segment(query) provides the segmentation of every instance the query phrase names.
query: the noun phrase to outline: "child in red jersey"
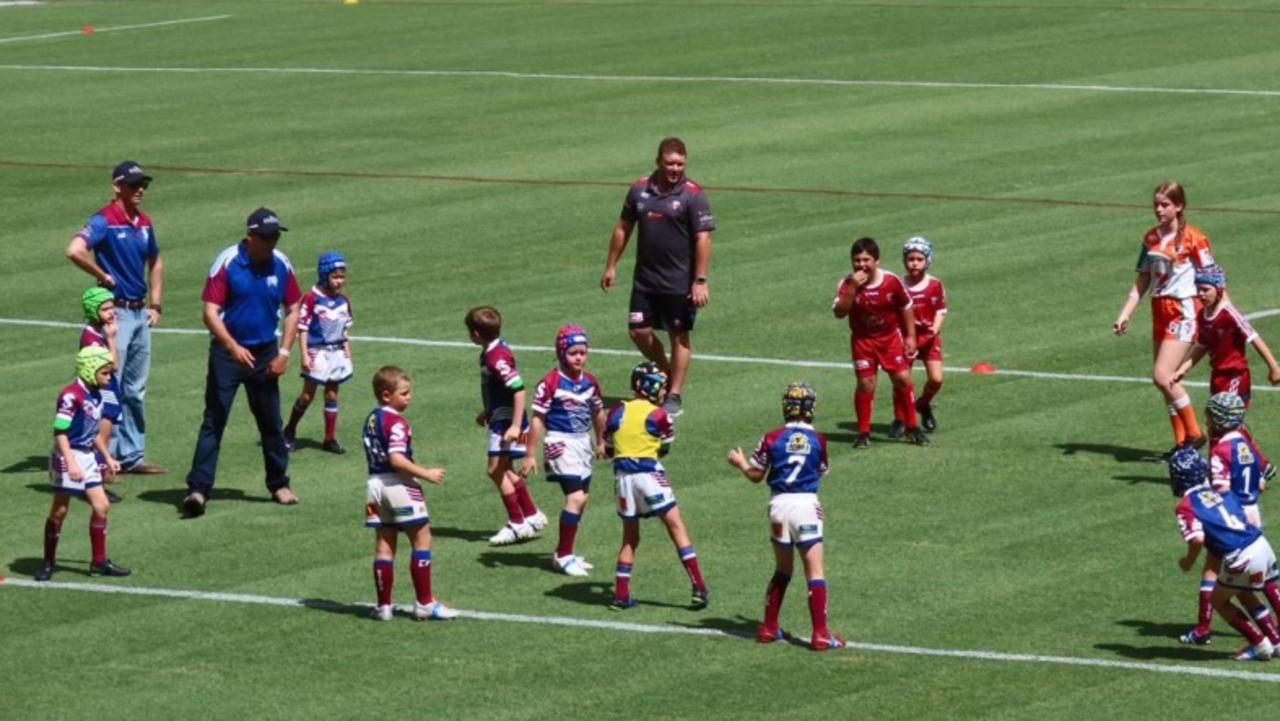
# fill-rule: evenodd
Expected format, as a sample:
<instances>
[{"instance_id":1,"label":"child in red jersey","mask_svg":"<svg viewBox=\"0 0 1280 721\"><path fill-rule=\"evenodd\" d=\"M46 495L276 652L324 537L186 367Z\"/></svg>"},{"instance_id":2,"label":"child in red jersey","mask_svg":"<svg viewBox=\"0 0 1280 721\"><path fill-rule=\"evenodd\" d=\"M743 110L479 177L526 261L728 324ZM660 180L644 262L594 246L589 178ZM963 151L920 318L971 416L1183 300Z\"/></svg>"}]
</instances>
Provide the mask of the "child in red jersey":
<instances>
[{"instance_id":1,"label":"child in red jersey","mask_svg":"<svg viewBox=\"0 0 1280 721\"><path fill-rule=\"evenodd\" d=\"M1197 295L1203 306L1198 316L1195 343L1178 369L1177 376L1178 381L1207 354L1211 360L1210 393L1232 392L1239 396L1248 407L1251 395L1251 379L1246 352L1246 345L1252 345L1268 366L1268 380L1272 385L1280 383L1280 365L1265 342L1244 316L1228 300L1225 289L1225 272L1217 265L1197 270L1195 277Z\"/></svg>"},{"instance_id":2,"label":"child in red jersey","mask_svg":"<svg viewBox=\"0 0 1280 721\"><path fill-rule=\"evenodd\" d=\"M878 368L882 367L892 380L895 416L903 420L907 439L919 445L928 445L929 439L917 426L914 389L910 376L910 359L916 354L916 326L911 297L901 279L895 274L879 267L880 250L874 238L864 237L855 241L851 249L852 272L841 278L831 307L835 318L848 318L851 334L851 350L857 382L854 399L858 428L855 448L869 447L871 414Z\"/></svg>"},{"instance_id":3,"label":"child in red jersey","mask_svg":"<svg viewBox=\"0 0 1280 721\"><path fill-rule=\"evenodd\" d=\"M948 310L946 293L941 281L928 272L932 265L933 253L932 244L925 238L917 236L908 239L903 247L903 258L907 291L911 295L916 327L916 357L922 361L926 371L926 383L923 391L916 401L916 407L923 430L931 432L937 428L931 402L943 384L942 342L940 336ZM895 419L895 427L905 427L905 419Z\"/></svg>"}]
</instances>

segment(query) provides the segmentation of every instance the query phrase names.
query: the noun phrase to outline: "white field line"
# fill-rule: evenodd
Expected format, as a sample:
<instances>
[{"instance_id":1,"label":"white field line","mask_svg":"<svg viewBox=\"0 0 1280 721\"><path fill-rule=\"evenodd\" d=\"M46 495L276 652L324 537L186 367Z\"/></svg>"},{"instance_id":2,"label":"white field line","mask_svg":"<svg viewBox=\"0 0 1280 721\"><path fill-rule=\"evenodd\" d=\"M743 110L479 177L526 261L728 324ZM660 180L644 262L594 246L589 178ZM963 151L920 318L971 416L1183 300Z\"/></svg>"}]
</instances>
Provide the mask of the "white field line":
<instances>
[{"instance_id":1,"label":"white field line","mask_svg":"<svg viewBox=\"0 0 1280 721\"><path fill-rule=\"evenodd\" d=\"M41 4L40 0L0 0L0 8L9 7L29 6L33 6Z\"/></svg>"},{"instance_id":2,"label":"white field line","mask_svg":"<svg viewBox=\"0 0 1280 721\"><path fill-rule=\"evenodd\" d=\"M1280 97L1280 90L1232 88L1204 88L1055 83L1019 83L870 79L813 78L797 77L653 75L629 75L570 73L547 73L500 70L387 69L324 67L216 67L73 65L33 64L0 64L0 70L123 73L232 74L340 76L384 76L604 82L683 83L855 87L886 87L973 90L1026 90L1063 92L1272 97Z\"/></svg>"},{"instance_id":3,"label":"white field line","mask_svg":"<svg viewBox=\"0 0 1280 721\"><path fill-rule=\"evenodd\" d=\"M871 653L885 653L1013 663L1028 663L1113 669L1231 679L1243 681L1280 683L1280 674L1195 666L1109 660L1078 657L1007 653L981 650L947 649L868 643L851 641L846 648ZM0 588L19 588L46 591L78 591L85 592L296 608L351 609L371 608L370 604L312 600L249 594L68 582L36 582L32 580L0 577ZM499 613L458 609L463 619L556 626L628 633L678 635L741 639L742 636L718 629L583 619L570 617ZM402 606L396 609L405 614L410 613L410 607Z\"/></svg>"},{"instance_id":4,"label":"white field line","mask_svg":"<svg viewBox=\"0 0 1280 721\"><path fill-rule=\"evenodd\" d=\"M844 361L803 360L695 353L694 357L701 361L806 368L849 370L852 363ZM1018 370L1000 368L990 375L1056 380L1150 384L1150 378L1141 377ZM476 350L471 342L393 337L352 335L351 340L361 342ZM7 318L0 318L0 325L80 329L84 324L60 321ZM208 336L205 329L158 327L153 329L154 333L163 334ZM592 354L627 357L636 356L638 351L592 347ZM512 344L512 350L545 353L555 352L553 347ZM944 366L945 373L968 374L971 369L958 366ZM1257 385L1252 390L1256 392L1280 392L1280 386ZM1183 386L1208 387L1208 383L1201 381L1184 381ZM1270 315L1280 315L1280 310L1262 312ZM1259 314L1251 314L1248 318L1259 317Z\"/></svg>"},{"instance_id":5,"label":"white field line","mask_svg":"<svg viewBox=\"0 0 1280 721\"><path fill-rule=\"evenodd\" d=\"M233 16L230 15L211 16L188 18L129 25L94 28L93 34L102 33L134 30L226 19ZM61 37L71 36L84 34L82 30L73 30L31 35L4 37L0 39L0 44Z\"/></svg>"}]
</instances>

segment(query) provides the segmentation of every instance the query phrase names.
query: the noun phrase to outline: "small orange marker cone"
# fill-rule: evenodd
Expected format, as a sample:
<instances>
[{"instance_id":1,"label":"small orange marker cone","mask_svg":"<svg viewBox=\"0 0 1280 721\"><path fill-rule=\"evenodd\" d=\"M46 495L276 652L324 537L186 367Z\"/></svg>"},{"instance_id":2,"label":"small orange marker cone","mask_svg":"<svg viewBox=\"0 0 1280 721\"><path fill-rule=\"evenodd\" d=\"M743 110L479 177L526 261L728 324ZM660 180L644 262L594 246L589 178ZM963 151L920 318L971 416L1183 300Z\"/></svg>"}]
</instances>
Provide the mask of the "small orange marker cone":
<instances>
[{"instance_id":1,"label":"small orange marker cone","mask_svg":"<svg viewBox=\"0 0 1280 721\"><path fill-rule=\"evenodd\" d=\"M84 34L92 34L94 31L94 27L91 25L83 25L80 31Z\"/></svg>"},{"instance_id":2,"label":"small orange marker cone","mask_svg":"<svg viewBox=\"0 0 1280 721\"><path fill-rule=\"evenodd\" d=\"M974 374L993 374L996 372L996 368L991 364L985 361L980 361L971 367L970 372Z\"/></svg>"}]
</instances>

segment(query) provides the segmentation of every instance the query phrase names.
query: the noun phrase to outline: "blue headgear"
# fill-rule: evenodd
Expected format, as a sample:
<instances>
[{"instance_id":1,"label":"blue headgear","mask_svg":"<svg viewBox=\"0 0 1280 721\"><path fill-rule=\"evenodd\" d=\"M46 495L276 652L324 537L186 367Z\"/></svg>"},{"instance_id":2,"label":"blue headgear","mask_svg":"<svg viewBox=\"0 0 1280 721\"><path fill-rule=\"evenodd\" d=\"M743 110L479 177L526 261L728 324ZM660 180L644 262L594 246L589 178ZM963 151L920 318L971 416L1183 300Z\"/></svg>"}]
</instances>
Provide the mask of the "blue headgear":
<instances>
[{"instance_id":1,"label":"blue headgear","mask_svg":"<svg viewBox=\"0 0 1280 721\"><path fill-rule=\"evenodd\" d=\"M347 264L343 255L338 252L327 252L320 255L317 265L318 282L325 285L328 281L328 277L333 271L347 268Z\"/></svg>"},{"instance_id":2,"label":"blue headgear","mask_svg":"<svg viewBox=\"0 0 1280 721\"><path fill-rule=\"evenodd\" d=\"M574 324L570 324L561 327L556 334L555 344L557 357L564 362L565 355L570 348L577 345L588 346L589 342L585 329L578 325Z\"/></svg>"},{"instance_id":3,"label":"blue headgear","mask_svg":"<svg viewBox=\"0 0 1280 721\"><path fill-rule=\"evenodd\" d=\"M932 263L933 253L932 244L926 238L919 236L910 237L904 244L903 249L903 257L905 261L907 255L912 252L920 252L925 258L925 266L926 270L930 268Z\"/></svg>"},{"instance_id":4,"label":"blue headgear","mask_svg":"<svg viewBox=\"0 0 1280 721\"><path fill-rule=\"evenodd\" d=\"M1196 449L1188 447L1182 447L1175 451L1168 460L1170 487L1175 497L1181 497L1188 490L1194 487L1208 482L1209 469L1207 463Z\"/></svg>"},{"instance_id":5,"label":"blue headgear","mask_svg":"<svg viewBox=\"0 0 1280 721\"><path fill-rule=\"evenodd\" d=\"M631 377L632 388L636 393L652 402L656 403L660 401L662 393L667 384L667 376L658 368L657 364L650 361L639 364L633 369Z\"/></svg>"},{"instance_id":6,"label":"blue headgear","mask_svg":"<svg viewBox=\"0 0 1280 721\"><path fill-rule=\"evenodd\" d=\"M1220 290L1225 287L1225 272L1219 265L1211 265L1196 270L1195 281L1196 285L1206 285L1211 286Z\"/></svg>"}]
</instances>

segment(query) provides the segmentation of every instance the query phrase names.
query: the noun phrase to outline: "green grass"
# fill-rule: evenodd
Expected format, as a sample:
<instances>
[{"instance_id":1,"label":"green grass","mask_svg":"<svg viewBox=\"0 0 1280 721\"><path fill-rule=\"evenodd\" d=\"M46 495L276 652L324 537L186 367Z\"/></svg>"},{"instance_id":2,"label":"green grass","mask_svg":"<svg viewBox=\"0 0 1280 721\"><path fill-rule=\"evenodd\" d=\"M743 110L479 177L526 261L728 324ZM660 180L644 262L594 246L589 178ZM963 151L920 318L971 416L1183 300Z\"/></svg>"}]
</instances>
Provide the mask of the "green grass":
<instances>
[{"instance_id":1,"label":"green grass","mask_svg":"<svg viewBox=\"0 0 1280 721\"><path fill-rule=\"evenodd\" d=\"M1191 219L1207 231L1245 312L1280 307L1270 268L1269 230L1280 210L1280 152L1270 140L1277 97L1070 90L246 72L68 71L10 66L501 71L608 76L758 77L1273 90L1280 3L1165 2L1159 7L1050 3L683 2L654 6L607 2L170 2L158 0L0 8L0 38L227 14L227 20L0 44L0 183L8 318L73 321L86 278L61 257L66 241L106 198L108 168L135 157L157 177L145 206L155 220L166 267L165 328L199 328L199 290L209 264L258 204L273 207L292 230L282 245L306 282L318 252L338 247L349 260L359 335L462 341L466 308L496 303L512 344L547 346L562 322L582 322L598 348L626 349L626 286L607 296L596 290L607 238L628 182L648 171L657 139L675 132L690 143L690 175L706 185L717 220L709 308L700 316L694 353L834 361L847 359L846 331L826 310L854 236L877 236L893 269L900 240L920 232L933 239L953 312L945 330L948 365L1135 376L1148 372L1145 310L1127 338L1110 336L1157 181L1172 176L1188 184ZM407 367L418 383L412 417L419 456L450 471L445 487L428 491L436 537L435 587L443 600L462 609L753 632L771 566L762 492L723 463L726 448L751 444L776 421L784 383L803 376L820 392L818 427L832 438L832 472L823 488L832 625L856 641L1238 669L1225 657L1239 640L1223 625L1212 648L1181 648L1173 636L1193 620L1195 583L1173 565L1180 550L1161 467L1145 458L1168 445L1167 421L1148 385L951 374L937 404L941 428L927 450L879 440L867 454L849 450L851 372L695 360L669 470L713 594L709 611L685 611L687 581L659 526L647 525L633 584L642 606L619 616L603 608L619 532L602 464L578 547L599 569L585 582L550 572L551 538L500 550L484 544L503 516L484 469L473 350L357 342L357 378L342 391L342 440L354 450L358 422L374 403L364 379L385 362ZM803 714L895 718L1165 718L1223 691L1242 707L1274 700L1266 684L1135 671L854 652L820 655L740 640L464 620L451 624L376 624L353 613L0 587L0 672L13 718L349 718L419 708L445 718L765 718ZM231 493L199 521L179 521L176 507L201 415L206 341L201 335L157 334L148 404L150 458L171 468L168 477L128 477L111 518L111 555L137 572L117 585L236 592L352 603L371 601L371 535L362 527L363 459L302 450L289 467L303 504L287 510L264 502L261 461L243 402L228 426L217 489ZM0 418L0 572L22 579L38 562L52 396L71 376L75 330L0 324L6 412ZM74 506L63 537L61 580L84 581L86 508ZM1264 448L1278 448L1276 396L1258 391L1250 422ZM621 395L633 358L596 354L588 361L609 396ZM793 584L783 625L808 633L802 586ZM551 367L550 352L516 354L527 380ZM549 514L559 506L559 490L537 478L532 490ZM303 437L319 437L319 408L306 419ZM396 600L412 594L402 558ZM286 408L301 384L292 372L285 384ZM1269 338L1280 324L1268 317L1256 325Z\"/></svg>"}]
</instances>

